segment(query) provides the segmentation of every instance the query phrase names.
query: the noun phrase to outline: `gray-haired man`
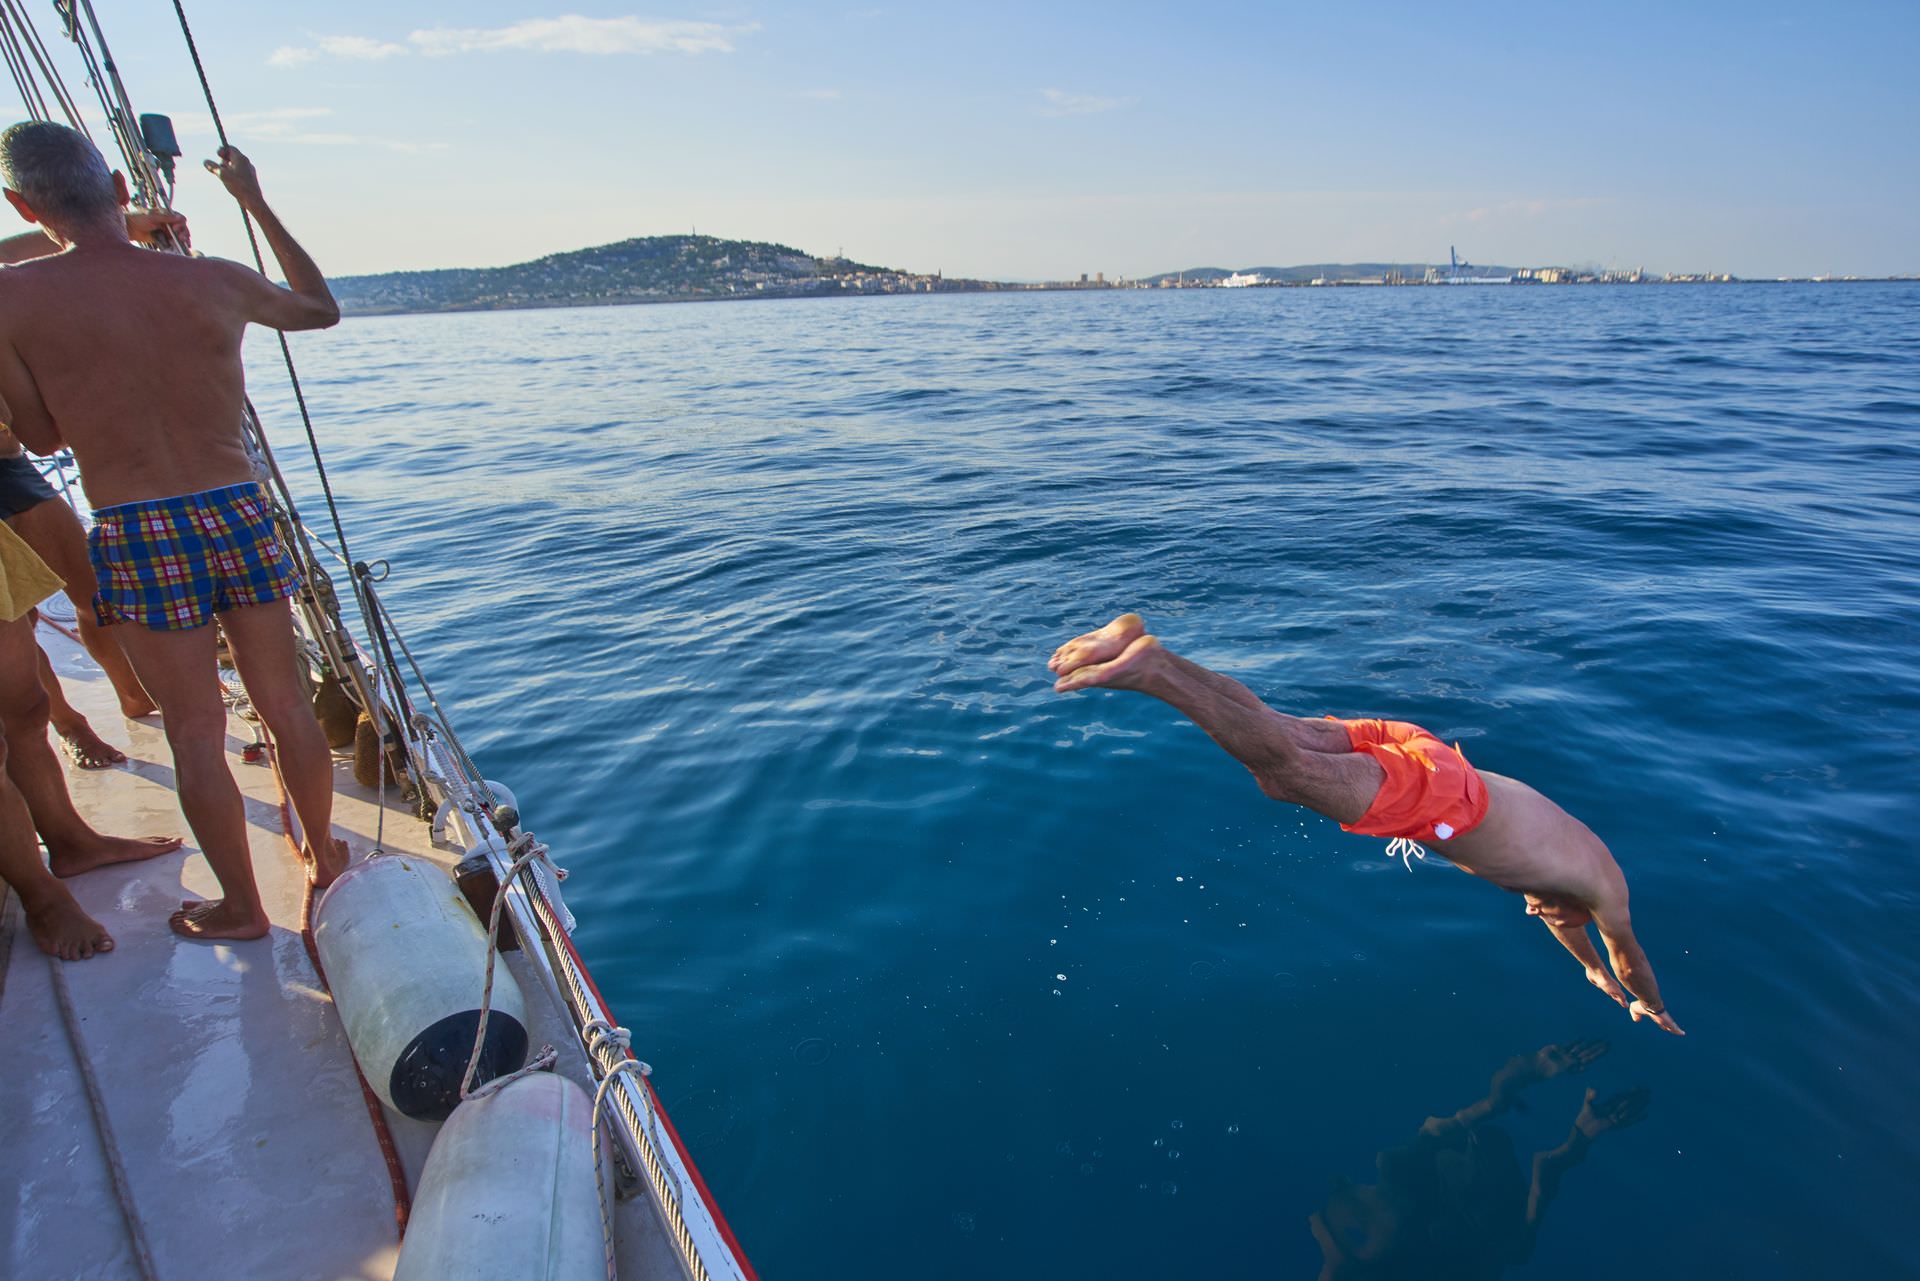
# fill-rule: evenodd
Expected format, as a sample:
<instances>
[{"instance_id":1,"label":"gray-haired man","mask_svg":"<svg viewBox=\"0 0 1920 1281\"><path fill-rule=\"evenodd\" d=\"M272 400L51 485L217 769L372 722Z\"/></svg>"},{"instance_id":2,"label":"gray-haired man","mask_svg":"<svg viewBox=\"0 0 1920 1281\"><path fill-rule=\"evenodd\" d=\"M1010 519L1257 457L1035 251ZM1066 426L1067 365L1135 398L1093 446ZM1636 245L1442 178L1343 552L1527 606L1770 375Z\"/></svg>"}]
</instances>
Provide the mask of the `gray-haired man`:
<instances>
[{"instance_id":1,"label":"gray-haired man","mask_svg":"<svg viewBox=\"0 0 1920 1281\"><path fill-rule=\"evenodd\" d=\"M274 738L315 884L327 884L341 870L346 850L331 835L332 762L310 708L287 600L300 585L297 570L276 537L241 436L244 401L241 339L249 322L289 330L330 327L340 314L320 271L267 206L251 163L235 149L222 149L219 177L259 226L290 284L283 289L236 262L146 252L129 244L121 211L127 188L84 136L62 126L28 121L0 133L0 167L8 203L65 247L61 253L0 272L0 395L11 405L13 434L37 454L71 445L96 517L90 545L103 616L130 624L116 630L135 671L163 713L184 813L224 890L221 900L187 904L170 919L174 930L193 939L240 939L262 937L270 928L252 873L244 806L225 759L226 715L218 681L212 620L219 618L250 699Z\"/></svg>"}]
</instances>

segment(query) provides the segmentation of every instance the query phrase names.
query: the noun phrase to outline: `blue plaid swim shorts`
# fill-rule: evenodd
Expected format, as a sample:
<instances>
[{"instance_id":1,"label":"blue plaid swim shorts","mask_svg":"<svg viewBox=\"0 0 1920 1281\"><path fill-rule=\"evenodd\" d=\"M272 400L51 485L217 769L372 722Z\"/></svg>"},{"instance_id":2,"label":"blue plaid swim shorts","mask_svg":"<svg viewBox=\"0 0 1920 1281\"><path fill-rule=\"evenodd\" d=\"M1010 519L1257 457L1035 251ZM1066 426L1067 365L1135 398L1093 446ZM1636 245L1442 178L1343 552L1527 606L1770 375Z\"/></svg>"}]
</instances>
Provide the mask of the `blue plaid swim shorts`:
<instances>
[{"instance_id":1,"label":"blue plaid swim shorts","mask_svg":"<svg viewBox=\"0 0 1920 1281\"><path fill-rule=\"evenodd\" d=\"M94 611L103 625L125 618L155 630L190 630L208 624L217 613L242 606L264 604L294 595L303 581L274 529L265 493L259 484L249 482L182 496L122 504L97 510L89 539L90 558L99 584Z\"/></svg>"}]
</instances>

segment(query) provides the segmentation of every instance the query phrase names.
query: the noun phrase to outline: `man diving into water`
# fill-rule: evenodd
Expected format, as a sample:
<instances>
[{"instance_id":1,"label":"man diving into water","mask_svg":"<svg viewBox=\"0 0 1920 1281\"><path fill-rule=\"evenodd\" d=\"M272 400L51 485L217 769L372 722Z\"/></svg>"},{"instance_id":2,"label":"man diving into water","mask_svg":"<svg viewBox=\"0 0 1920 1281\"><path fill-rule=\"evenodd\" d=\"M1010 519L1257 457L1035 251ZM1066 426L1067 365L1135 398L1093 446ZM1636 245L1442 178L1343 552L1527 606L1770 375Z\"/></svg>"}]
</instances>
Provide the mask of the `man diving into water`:
<instances>
[{"instance_id":1,"label":"man diving into water","mask_svg":"<svg viewBox=\"0 0 1920 1281\"><path fill-rule=\"evenodd\" d=\"M1676 1036L1685 1034L1666 1010L1650 964L1631 930L1626 879L1605 845L1585 825L1525 783L1468 765L1463 755L1416 726L1402 722L1296 718L1269 708L1242 684L1165 649L1135 614L1126 614L1059 647L1048 662L1060 693L1098 687L1146 692L1180 710L1250 771L1266 796L1312 809L1355 833L1434 843L1443 856L1463 870L1525 896L1528 915L1537 916L1583 967L1588 981L1628 1010L1636 1022L1646 1018ZM1610 974L1585 929L1589 921L1598 926L1613 970Z\"/></svg>"}]
</instances>

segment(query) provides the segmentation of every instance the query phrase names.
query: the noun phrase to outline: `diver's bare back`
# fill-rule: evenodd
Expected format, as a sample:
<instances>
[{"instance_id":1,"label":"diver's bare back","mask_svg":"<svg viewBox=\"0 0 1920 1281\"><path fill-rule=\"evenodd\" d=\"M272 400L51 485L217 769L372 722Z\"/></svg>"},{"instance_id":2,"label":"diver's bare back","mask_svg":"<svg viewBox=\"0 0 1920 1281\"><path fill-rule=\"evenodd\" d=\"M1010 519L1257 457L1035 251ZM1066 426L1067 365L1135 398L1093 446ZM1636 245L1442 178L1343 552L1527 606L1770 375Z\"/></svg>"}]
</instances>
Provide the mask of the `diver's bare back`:
<instances>
[{"instance_id":1,"label":"diver's bare back","mask_svg":"<svg viewBox=\"0 0 1920 1281\"><path fill-rule=\"evenodd\" d=\"M38 404L77 457L89 500L97 508L200 491L251 480L253 472L239 434L245 394L240 345L249 314L248 267L217 259L196 259L129 246L75 250L0 271L0 395L17 410ZM30 449L47 453L22 422L19 434Z\"/></svg>"},{"instance_id":2,"label":"diver's bare back","mask_svg":"<svg viewBox=\"0 0 1920 1281\"><path fill-rule=\"evenodd\" d=\"M1608 849L1588 827L1528 784L1481 768L1477 772L1488 788L1490 801L1486 817L1479 826L1436 848L1459 868L1513 892L1567 897L1594 906L1615 895L1621 874Z\"/></svg>"}]
</instances>

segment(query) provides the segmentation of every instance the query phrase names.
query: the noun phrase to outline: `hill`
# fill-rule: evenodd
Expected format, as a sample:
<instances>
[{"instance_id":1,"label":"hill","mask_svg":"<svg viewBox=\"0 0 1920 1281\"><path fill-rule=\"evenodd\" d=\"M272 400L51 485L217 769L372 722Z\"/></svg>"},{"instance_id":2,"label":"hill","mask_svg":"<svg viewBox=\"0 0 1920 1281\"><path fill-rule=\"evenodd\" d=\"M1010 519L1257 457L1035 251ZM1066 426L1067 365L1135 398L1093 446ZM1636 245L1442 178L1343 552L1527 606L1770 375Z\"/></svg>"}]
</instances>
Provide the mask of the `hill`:
<instances>
[{"instance_id":1,"label":"hill","mask_svg":"<svg viewBox=\"0 0 1920 1281\"><path fill-rule=\"evenodd\" d=\"M952 280L857 263L841 258L819 258L784 245L693 235L673 235L638 238L495 268L406 271L334 279L329 282L345 313L359 315L543 307L606 305L755 297L844 296L850 294L941 292L996 288L991 282Z\"/></svg>"}]
</instances>

